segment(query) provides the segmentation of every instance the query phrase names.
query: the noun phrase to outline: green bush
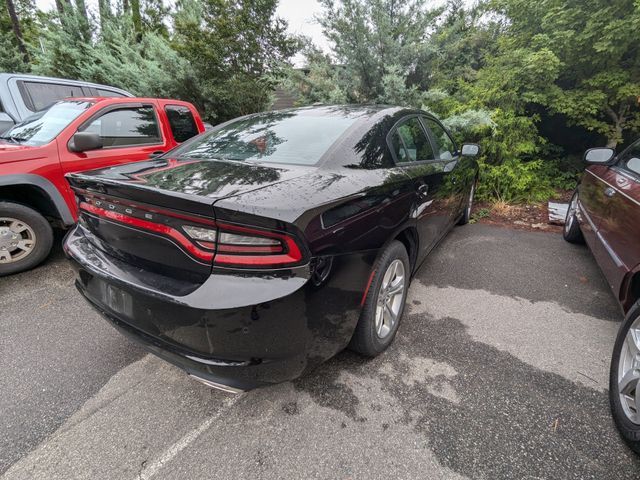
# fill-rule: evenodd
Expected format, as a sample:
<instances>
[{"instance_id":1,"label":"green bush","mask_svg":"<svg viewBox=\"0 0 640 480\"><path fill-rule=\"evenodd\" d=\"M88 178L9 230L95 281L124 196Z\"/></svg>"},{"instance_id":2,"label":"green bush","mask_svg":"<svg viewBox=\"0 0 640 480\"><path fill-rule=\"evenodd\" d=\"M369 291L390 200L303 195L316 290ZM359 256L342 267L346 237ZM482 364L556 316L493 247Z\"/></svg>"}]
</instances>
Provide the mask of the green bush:
<instances>
[{"instance_id":1,"label":"green bush","mask_svg":"<svg viewBox=\"0 0 640 480\"><path fill-rule=\"evenodd\" d=\"M547 176L541 175L543 160L535 160L527 162L510 159L499 165L490 165L483 161L480 162L480 181L478 187L477 196L479 200L492 201L499 201L508 203L529 202L537 202L546 200L553 194L554 190Z\"/></svg>"},{"instance_id":2,"label":"green bush","mask_svg":"<svg viewBox=\"0 0 640 480\"><path fill-rule=\"evenodd\" d=\"M575 187L579 173L578 171L565 167L566 162L558 160L544 160L522 161L514 159L510 159L499 165L492 165L480 159L480 180L477 192L477 198L481 201L499 201L509 203L534 202L544 202L553 196L557 190L571 190Z\"/></svg>"}]
</instances>

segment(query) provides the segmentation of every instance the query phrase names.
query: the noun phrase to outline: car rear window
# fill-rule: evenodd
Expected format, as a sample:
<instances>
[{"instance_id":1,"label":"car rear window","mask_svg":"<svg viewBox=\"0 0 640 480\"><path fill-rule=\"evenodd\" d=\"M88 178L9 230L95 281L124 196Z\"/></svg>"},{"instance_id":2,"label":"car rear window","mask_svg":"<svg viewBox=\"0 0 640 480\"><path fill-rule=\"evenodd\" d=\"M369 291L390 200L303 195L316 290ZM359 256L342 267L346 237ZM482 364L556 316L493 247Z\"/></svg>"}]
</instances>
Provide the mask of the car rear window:
<instances>
[{"instance_id":1,"label":"car rear window","mask_svg":"<svg viewBox=\"0 0 640 480\"><path fill-rule=\"evenodd\" d=\"M233 122L219 129L205 134L175 151L175 155L186 158L215 159L264 163L274 163L308 165L315 165L328 149L358 118L354 115L332 115L314 114L313 111L298 110L266 113Z\"/></svg>"}]
</instances>

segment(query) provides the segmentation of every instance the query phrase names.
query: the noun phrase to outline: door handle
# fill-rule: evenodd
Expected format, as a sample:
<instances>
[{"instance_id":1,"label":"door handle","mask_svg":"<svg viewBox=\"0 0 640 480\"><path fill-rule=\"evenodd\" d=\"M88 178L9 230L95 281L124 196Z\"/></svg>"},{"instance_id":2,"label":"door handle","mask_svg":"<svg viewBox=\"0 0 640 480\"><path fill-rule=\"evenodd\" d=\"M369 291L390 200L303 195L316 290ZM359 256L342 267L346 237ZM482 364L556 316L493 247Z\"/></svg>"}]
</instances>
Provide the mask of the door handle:
<instances>
[{"instance_id":1,"label":"door handle","mask_svg":"<svg viewBox=\"0 0 640 480\"><path fill-rule=\"evenodd\" d=\"M153 159L158 157L164 154L166 152L162 151L155 151L150 154L149 155L149 159Z\"/></svg>"},{"instance_id":2,"label":"door handle","mask_svg":"<svg viewBox=\"0 0 640 480\"><path fill-rule=\"evenodd\" d=\"M614 196L616 193L615 189L611 187L609 187L605 189L604 194L608 197L610 198Z\"/></svg>"},{"instance_id":3,"label":"door handle","mask_svg":"<svg viewBox=\"0 0 640 480\"><path fill-rule=\"evenodd\" d=\"M423 184L418 187L418 192L420 196L426 197L428 193L429 189L429 187L427 184Z\"/></svg>"}]
</instances>

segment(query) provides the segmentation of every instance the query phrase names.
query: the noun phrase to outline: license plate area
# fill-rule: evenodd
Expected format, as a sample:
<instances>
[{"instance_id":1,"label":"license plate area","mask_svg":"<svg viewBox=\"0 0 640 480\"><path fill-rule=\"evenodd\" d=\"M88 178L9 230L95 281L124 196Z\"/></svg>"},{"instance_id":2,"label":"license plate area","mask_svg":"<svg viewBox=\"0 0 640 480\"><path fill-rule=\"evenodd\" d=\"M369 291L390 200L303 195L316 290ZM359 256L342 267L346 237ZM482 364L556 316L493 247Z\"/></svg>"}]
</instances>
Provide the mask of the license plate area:
<instances>
[{"instance_id":1,"label":"license plate area","mask_svg":"<svg viewBox=\"0 0 640 480\"><path fill-rule=\"evenodd\" d=\"M103 282L98 282L98 295L100 302L114 312L120 314L130 317L133 315L133 303L132 296L127 292L110 284Z\"/></svg>"}]
</instances>

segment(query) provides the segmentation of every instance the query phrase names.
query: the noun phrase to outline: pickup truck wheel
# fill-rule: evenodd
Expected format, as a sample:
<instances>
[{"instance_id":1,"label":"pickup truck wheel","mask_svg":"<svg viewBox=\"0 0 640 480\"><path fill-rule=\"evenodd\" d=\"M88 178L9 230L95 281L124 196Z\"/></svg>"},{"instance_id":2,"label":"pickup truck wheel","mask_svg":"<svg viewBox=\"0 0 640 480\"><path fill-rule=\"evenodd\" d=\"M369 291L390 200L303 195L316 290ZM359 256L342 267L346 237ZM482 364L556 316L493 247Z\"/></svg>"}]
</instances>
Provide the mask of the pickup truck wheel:
<instances>
[{"instance_id":1,"label":"pickup truck wheel","mask_svg":"<svg viewBox=\"0 0 640 480\"><path fill-rule=\"evenodd\" d=\"M26 206L10 202L0 202L0 276L16 273L33 268L42 262L50 252L53 242L53 232L50 224L40 213Z\"/></svg>"},{"instance_id":2,"label":"pickup truck wheel","mask_svg":"<svg viewBox=\"0 0 640 480\"><path fill-rule=\"evenodd\" d=\"M613 351L610 373L610 380L609 397L612 414L616 425L622 437L635 452L640 454L640 300L631 309L622 324L618 332Z\"/></svg>"}]
</instances>

